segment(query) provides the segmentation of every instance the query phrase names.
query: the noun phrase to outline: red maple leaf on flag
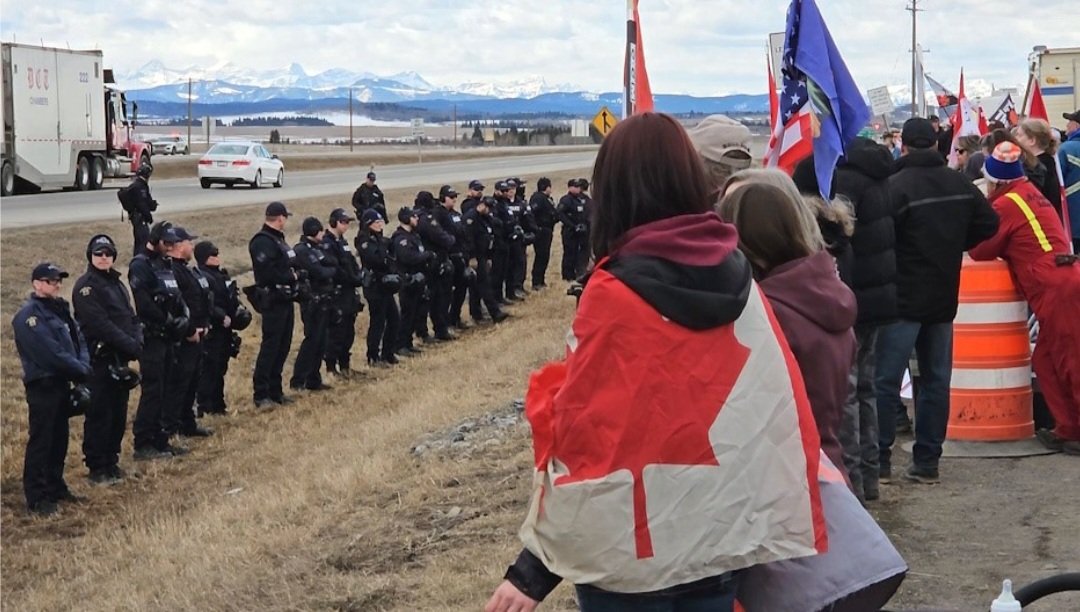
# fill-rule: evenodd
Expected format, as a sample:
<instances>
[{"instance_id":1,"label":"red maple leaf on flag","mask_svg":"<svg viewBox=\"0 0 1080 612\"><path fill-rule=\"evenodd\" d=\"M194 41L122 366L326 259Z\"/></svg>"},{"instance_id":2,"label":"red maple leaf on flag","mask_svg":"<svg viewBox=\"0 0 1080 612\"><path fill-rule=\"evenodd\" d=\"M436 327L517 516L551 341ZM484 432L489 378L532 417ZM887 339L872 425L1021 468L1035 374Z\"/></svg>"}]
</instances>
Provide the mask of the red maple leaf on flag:
<instances>
[{"instance_id":1,"label":"red maple leaf on flag","mask_svg":"<svg viewBox=\"0 0 1080 612\"><path fill-rule=\"evenodd\" d=\"M602 341L580 346L571 358L580 360L585 369L577 377L588 380L603 372L627 384L586 385L580 382L562 387L565 366L556 363L534 375L527 404L534 407L553 400L560 387L567 393L559 393L558 423L549 431L551 412L529 408L539 469L547 469L541 462L554 438L559 438L559 453L553 458L564 465L568 474L555 478L555 486L602 478L625 469L633 478L634 535L638 559L653 557L653 545L649 529L647 494L643 474L646 467L658 465L719 466L709 433L748 359L750 350L736 341L733 324L702 333L671 325L666 339L621 336L619 350L613 350ZM651 365L625 358L630 344L640 342L647 355L649 345L679 346L682 354L709 354L709 346L734 346L724 363L699 359L689 363L664 364L681 372L680 379L696 381L691 386L673 387L668 376ZM570 417L569 410L581 411Z\"/></svg>"}]
</instances>

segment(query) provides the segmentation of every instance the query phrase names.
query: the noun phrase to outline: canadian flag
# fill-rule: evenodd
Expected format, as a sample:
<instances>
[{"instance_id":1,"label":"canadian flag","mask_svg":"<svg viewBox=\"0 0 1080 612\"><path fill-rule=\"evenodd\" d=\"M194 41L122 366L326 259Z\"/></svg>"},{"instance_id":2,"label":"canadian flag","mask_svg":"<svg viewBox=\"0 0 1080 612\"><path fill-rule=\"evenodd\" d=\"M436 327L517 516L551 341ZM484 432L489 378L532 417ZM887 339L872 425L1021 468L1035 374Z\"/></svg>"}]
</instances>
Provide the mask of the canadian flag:
<instances>
[{"instance_id":1,"label":"canadian flag","mask_svg":"<svg viewBox=\"0 0 1080 612\"><path fill-rule=\"evenodd\" d=\"M654 102L646 68L638 10L638 0L628 0L627 4L628 12L626 49L624 61L624 93L623 118L628 117L634 114L654 111Z\"/></svg>"}]
</instances>

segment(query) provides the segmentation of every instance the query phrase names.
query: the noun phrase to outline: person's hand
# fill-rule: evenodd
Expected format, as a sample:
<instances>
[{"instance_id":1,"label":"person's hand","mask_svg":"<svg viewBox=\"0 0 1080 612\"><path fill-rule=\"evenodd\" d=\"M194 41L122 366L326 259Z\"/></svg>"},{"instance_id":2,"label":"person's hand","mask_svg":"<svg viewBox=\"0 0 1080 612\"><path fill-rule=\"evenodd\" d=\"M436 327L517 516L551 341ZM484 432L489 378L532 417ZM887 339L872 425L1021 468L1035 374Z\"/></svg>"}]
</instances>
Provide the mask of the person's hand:
<instances>
[{"instance_id":1,"label":"person's hand","mask_svg":"<svg viewBox=\"0 0 1080 612\"><path fill-rule=\"evenodd\" d=\"M538 607L539 603L524 594L508 581L504 580L495 591L484 608L484 612L532 612Z\"/></svg>"}]
</instances>

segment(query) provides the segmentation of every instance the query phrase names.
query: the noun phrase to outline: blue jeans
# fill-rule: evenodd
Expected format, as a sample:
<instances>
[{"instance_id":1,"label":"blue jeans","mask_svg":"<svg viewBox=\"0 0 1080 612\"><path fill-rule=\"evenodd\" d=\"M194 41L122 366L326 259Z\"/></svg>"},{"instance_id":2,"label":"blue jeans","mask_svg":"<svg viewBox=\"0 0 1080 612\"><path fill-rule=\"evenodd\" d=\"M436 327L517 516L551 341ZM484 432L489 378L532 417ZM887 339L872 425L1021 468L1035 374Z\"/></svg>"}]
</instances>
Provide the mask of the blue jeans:
<instances>
[{"instance_id":1,"label":"blue jeans","mask_svg":"<svg viewBox=\"0 0 1080 612\"><path fill-rule=\"evenodd\" d=\"M684 585L688 588L677 587L650 593L617 593L586 586L577 586L576 591L580 612L733 612L741 572L735 572L727 580L715 581L708 579L708 585L701 588L695 588L691 585Z\"/></svg>"},{"instance_id":2,"label":"blue jeans","mask_svg":"<svg viewBox=\"0 0 1080 612\"><path fill-rule=\"evenodd\" d=\"M913 348L916 353L919 369L919 378L915 409L913 461L918 468L937 469L946 433L949 416L949 397L952 361L952 322L926 324L903 320L881 328L878 338L875 383L878 414L880 465L891 466L891 448L896 438L896 415L901 405L899 393L904 372Z\"/></svg>"}]
</instances>

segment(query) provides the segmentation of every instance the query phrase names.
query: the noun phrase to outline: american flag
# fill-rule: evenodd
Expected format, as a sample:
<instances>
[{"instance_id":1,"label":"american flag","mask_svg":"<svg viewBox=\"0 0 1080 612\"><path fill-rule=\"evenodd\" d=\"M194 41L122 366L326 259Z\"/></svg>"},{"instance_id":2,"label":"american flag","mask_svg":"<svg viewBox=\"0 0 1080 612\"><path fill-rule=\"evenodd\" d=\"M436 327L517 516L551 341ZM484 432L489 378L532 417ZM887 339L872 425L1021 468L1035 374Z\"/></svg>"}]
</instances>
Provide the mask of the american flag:
<instances>
[{"instance_id":1,"label":"american flag","mask_svg":"<svg viewBox=\"0 0 1080 612\"><path fill-rule=\"evenodd\" d=\"M764 160L765 167L778 167L790 175L799 162L813 153L813 118L806 76L795 65L795 55L798 41L799 25L797 2L792 2L788 17L788 23L781 66L782 89L778 97L770 68L769 74L772 117L772 132Z\"/></svg>"}]
</instances>

